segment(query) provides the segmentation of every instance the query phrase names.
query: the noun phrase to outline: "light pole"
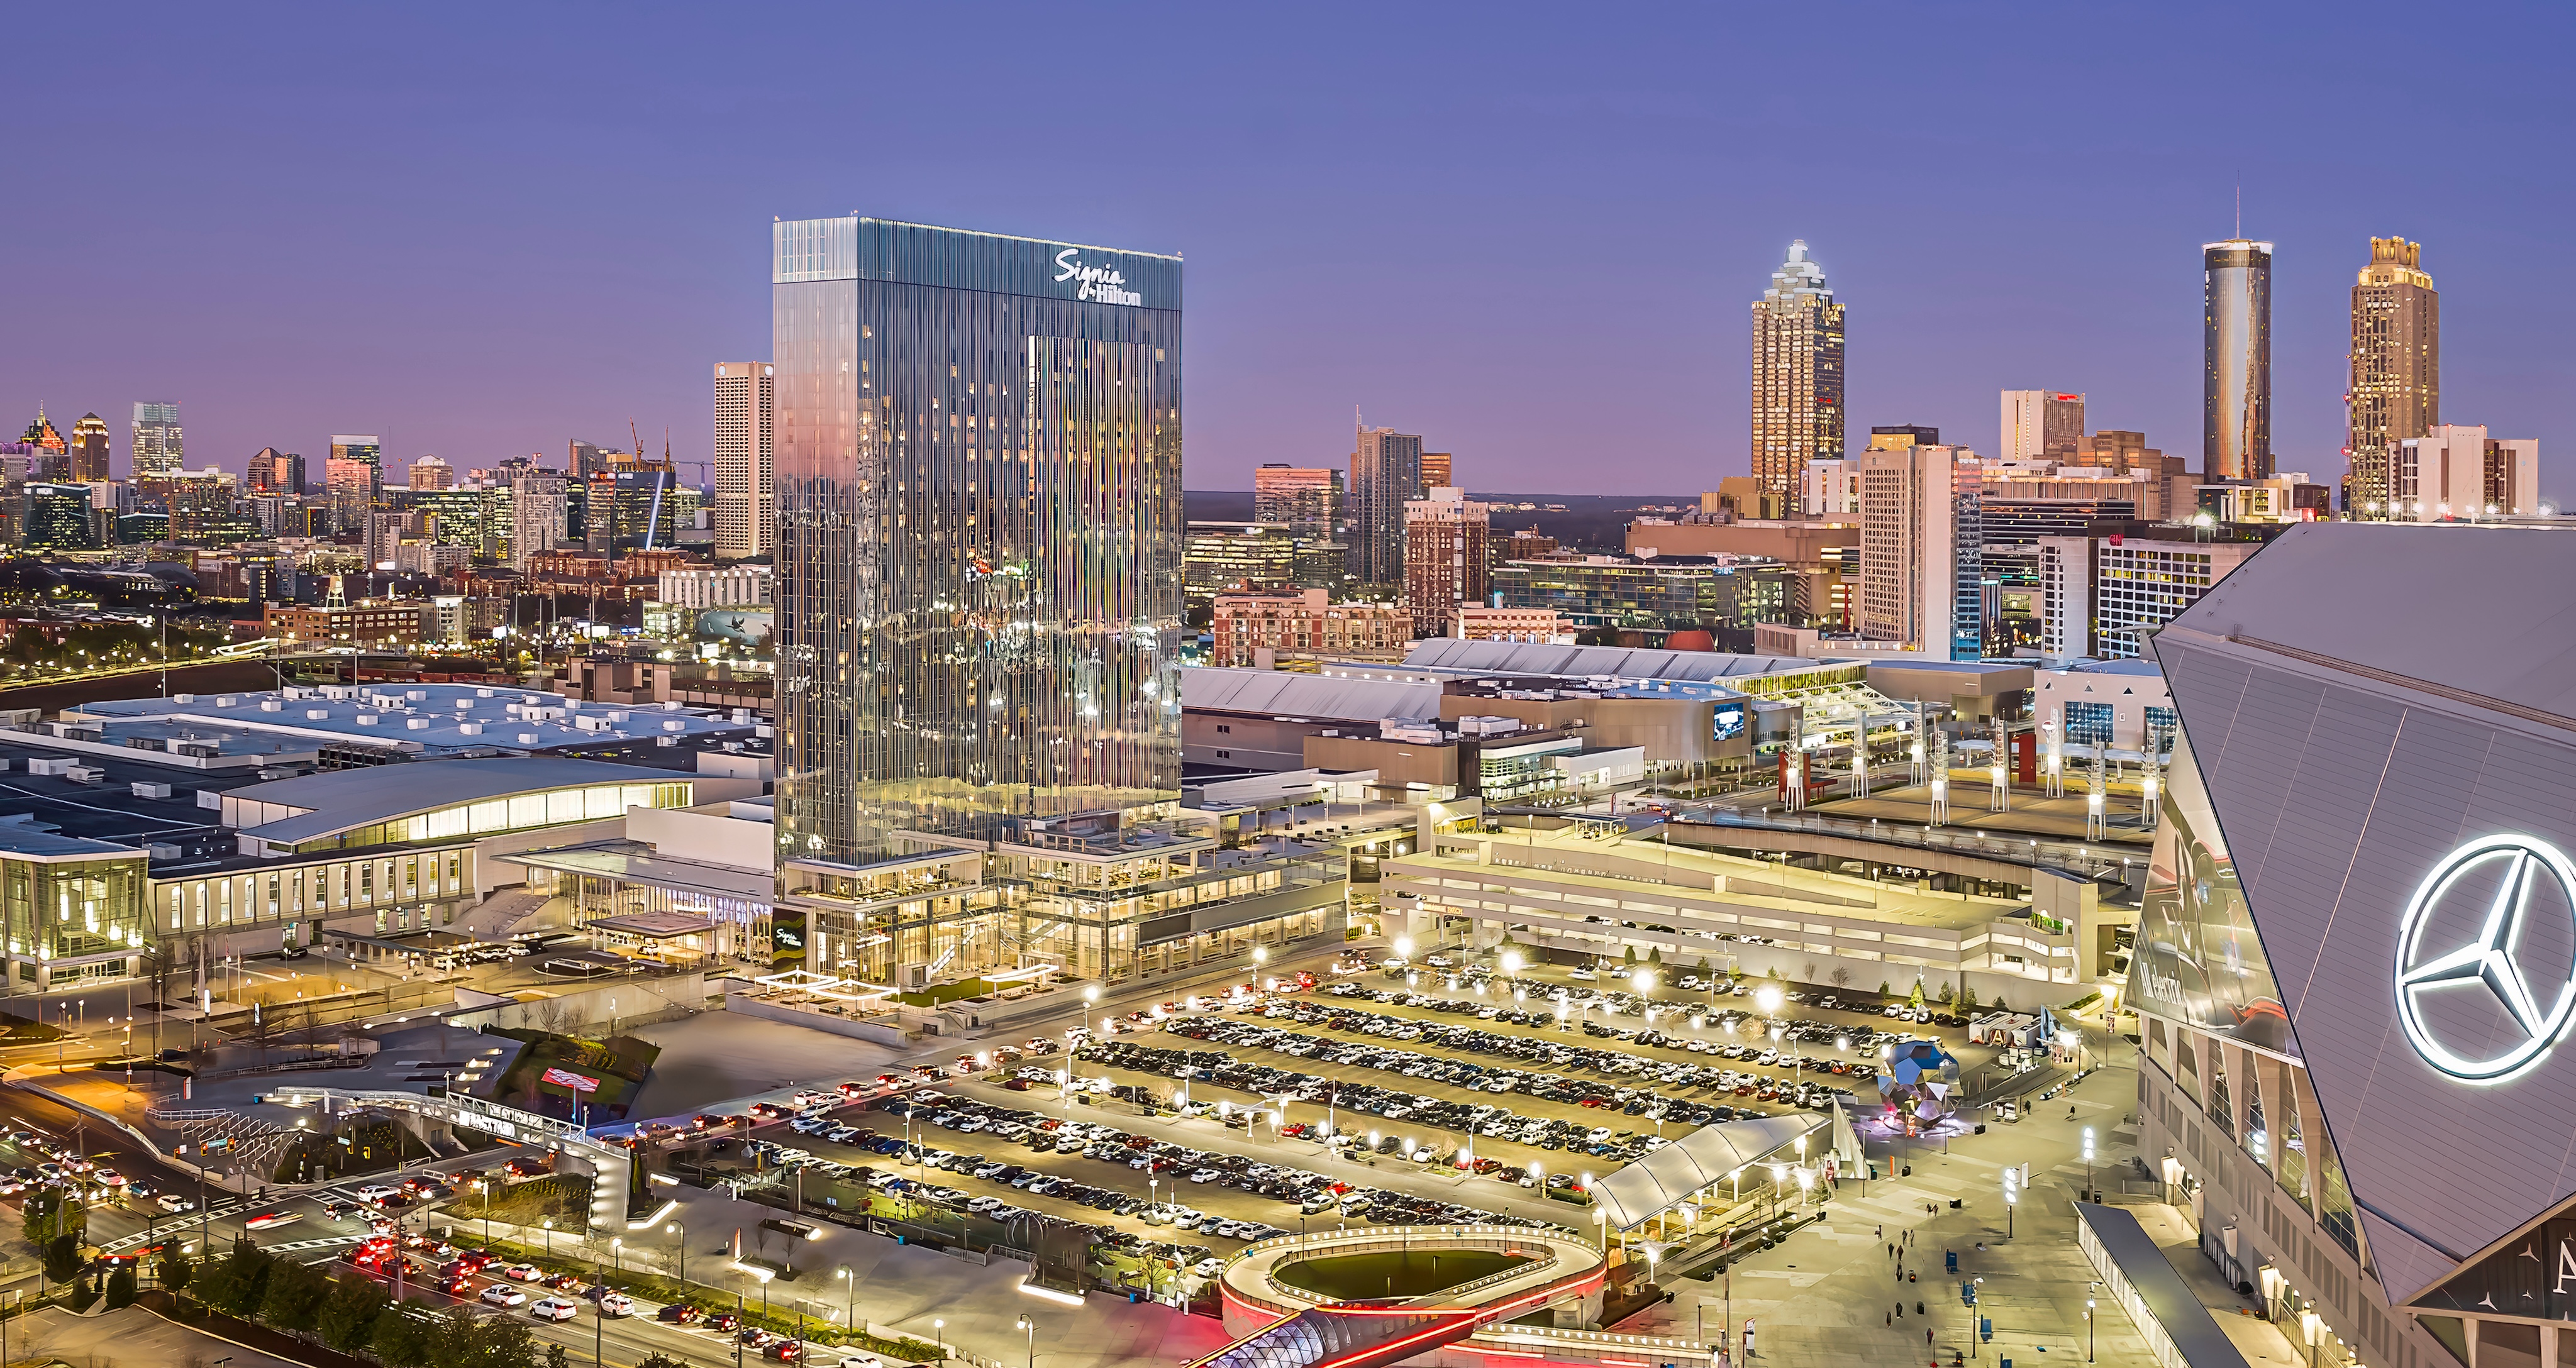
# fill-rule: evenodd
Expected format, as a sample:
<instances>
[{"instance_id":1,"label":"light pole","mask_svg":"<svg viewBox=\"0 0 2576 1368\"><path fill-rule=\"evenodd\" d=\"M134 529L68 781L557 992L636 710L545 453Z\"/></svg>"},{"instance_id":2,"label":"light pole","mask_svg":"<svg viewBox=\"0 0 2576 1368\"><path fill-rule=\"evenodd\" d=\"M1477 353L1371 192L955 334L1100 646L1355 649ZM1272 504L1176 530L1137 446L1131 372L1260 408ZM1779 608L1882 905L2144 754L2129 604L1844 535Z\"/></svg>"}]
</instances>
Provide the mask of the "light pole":
<instances>
[{"instance_id":1,"label":"light pole","mask_svg":"<svg viewBox=\"0 0 2576 1368\"><path fill-rule=\"evenodd\" d=\"M1024 1314L1018 1318L1017 1327L1023 1329L1026 1335L1028 1368L1034 1368L1034 1317Z\"/></svg>"},{"instance_id":2,"label":"light pole","mask_svg":"<svg viewBox=\"0 0 2576 1368\"><path fill-rule=\"evenodd\" d=\"M944 1319L934 1318L935 1345L940 1351L940 1355L943 1360L946 1356L944 1350Z\"/></svg>"},{"instance_id":3,"label":"light pole","mask_svg":"<svg viewBox=\"0 0 2576 1368\"><path fill-rule=\"evenodd\" d=\"M2095 1341L2094 1336L2094 1311L2096 1304L2095 1298L2090 1293L2100 1285L2097 1281L2088 1286L2088 1295L2084 1317L2086 1322L2088 1343L2087 1358L2088 1363L2094 1362Z\"/></svg>"},{"instance_id":4,"label":"light pole","mask_svg":"<svg viewBox=\"0 0 2576 1368\"><path fill-rule=\"evenodd\" d=\"M2017 1204L2018 1192L2017 1169L2009 1167L2003 1170L2002 1179L2003 1195L2007 1210L2007 1240L2011 1239L2013 1234L2013 1212Z\"/></svg>"},{"instance_id":5,"label":"light pole","mask_svg":"<svg viewBox=\"0 0 2576 1368\"><path fill-rule=\"evenodd\" d=\"M2088 1201L2095 1200L2095 1196L2092 1186L2092 1172L2095 1153L2095 1139L2093 1127L2088 1126L2083 1129L2082 1143L2083 1155L2087 1170L2086 1197Z\"/></svg>"},{"instance_id":6,"label":"light pole","mask_svg":"<svg viewBox=\"0 0 2576 1368\"><path fill-rule=\"evenodd\" d=\"M855 1281L846 1265L837 1270L837 1277L846 1284L844 1321L847 1332L856 1336L858 1329L855 1320Z\"/></svg>"},{"instance_id":7,"label":"light pole","mask_svg":"<svg viewBox=\"0 0 2576 1368\"><path fill-rule=\"evenodd\" d=\"M673 1236L675 1256L680 1281L686 1282L685 1269L685 1247L682 1226L677 1223L668 1223L665 1231Z\"/></svg>"},{"instance_id":8,"label":"light pole","mask_svg":"<svg viewBox=\"0 0 2576 1368\"><path fill-rule=\"evenodd\" d=\"M544 1246L545 1253L550 1259L551 1251L551 1231L553 1223L551 1216L542 1219Z\"/></svg>"}]
</instances>

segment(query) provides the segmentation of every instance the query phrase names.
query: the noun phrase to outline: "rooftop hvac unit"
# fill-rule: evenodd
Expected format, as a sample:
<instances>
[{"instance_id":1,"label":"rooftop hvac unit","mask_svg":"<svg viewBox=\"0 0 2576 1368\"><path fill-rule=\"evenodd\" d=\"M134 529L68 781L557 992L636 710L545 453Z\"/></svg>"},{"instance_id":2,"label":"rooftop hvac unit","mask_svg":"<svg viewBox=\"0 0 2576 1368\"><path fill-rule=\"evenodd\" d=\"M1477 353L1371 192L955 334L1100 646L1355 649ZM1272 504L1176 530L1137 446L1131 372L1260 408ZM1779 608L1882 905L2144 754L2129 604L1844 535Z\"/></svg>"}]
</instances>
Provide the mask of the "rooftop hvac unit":
<instances>
[{"instance_id":1,"label":"rooftop hvac unit","mask_svg":"<svg viewBox=\"0 0 2576 1368\"><path fill-rule=\"evenodd\" d=\"M327 720L331 715L328 709L307 709L304 715L307 720Z\"/></svg>"},{"instance_id":2,"label":"rooftop hvac unit","mask_svg":"<svg viewBox=\"0 0 2576 1368\"><path fill-rule=\"evenodd\" d=\"M259 709L264 712L282 712L284 705L283 701L274 699L267 699L260 702Z\"/></svg>"},{"instance_id":3,"label":"rooftop hvac unit","mask_svg":"<svg viewBox=\"0 0 2576 1368\"><path fill-rule=\"evenodd\" d=\"M173 787L170 783L156 782L135 782L130 785L132 794L138 797L158 799L167 799L173 795Z\"/></svg>"},{"instance_id":4,"label":"rooftop hvac unit","mask_svg":"<svg viewBox=\"0 0 2576 1368\"><path fill-rule=\"evenodd\" d=\"M480 736L484 730L483 724L475 722L460 723L458 730L461 734L469 736Z\"/></svg>"},{"instance_id":5,"label":"rooftop hvac unit","mask_svg":"<svg viewBox=\"0 0 2576 1368\"><path fill-rule=\"evenodd\" d=\"M524 745L534 745L539 743L541 739L537 733L519 733L517 737L518 743Z\"/></svg>"},{"instance_id":6,"label":"rooftop hvac unit","mask_svg":"<svg viewBox=\"0 0 2576 1368\"><path fill-rule=\"evenodd\" d=\"M405 720L407 729L416 730L428 729L432 724L432 720L425 717L412 717Z\"/></svg>"},{"instance_id":7,"label":"rooftop hvac unit","mask_svg":"<svg viewBox=\"0 0 2576 1368\"><path fill-rule=\"evenodd\" d=\"M179 693L172 696L172 702L179 704L192 704L195 700L195 695L191 693Z\"/></svg>"}]
</instances>

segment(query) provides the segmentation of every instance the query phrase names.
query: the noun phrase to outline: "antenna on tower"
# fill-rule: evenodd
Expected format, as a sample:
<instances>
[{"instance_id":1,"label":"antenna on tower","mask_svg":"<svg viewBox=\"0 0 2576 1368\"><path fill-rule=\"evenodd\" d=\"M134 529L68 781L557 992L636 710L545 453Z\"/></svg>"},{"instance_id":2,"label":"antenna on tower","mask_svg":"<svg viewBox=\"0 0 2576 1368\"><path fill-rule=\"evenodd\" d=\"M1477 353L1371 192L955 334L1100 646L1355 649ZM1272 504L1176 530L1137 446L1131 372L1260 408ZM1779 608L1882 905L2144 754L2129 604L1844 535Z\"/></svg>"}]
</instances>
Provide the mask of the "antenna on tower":
<instances>
[{"instance_id":1,"label":"antenna on tower","mask_svg":"<svg viewBox=\"0 0 2576 1368\"><path fill-rule=\"evenodd\" d=\"M2234 232L2235 238L2242 240L2242 219L2241 204L2242 196L2241 179L2235 187L2234 200L2234 217L2235 221Z\"/></svg>"}]
</instances>

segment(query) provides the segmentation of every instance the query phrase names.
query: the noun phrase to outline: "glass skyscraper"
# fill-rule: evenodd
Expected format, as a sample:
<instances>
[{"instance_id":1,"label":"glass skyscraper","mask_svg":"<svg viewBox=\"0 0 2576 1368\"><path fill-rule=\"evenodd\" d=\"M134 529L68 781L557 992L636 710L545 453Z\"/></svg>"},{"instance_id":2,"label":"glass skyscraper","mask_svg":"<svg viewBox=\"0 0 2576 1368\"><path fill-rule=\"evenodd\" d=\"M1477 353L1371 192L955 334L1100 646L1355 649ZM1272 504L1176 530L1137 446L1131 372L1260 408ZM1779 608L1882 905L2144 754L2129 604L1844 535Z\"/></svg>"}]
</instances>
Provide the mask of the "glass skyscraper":
<instances>
[{"instance_id":1,"label":"glass skyscraper","mask_svg":"<svg viewBox=\"0 0 2576 1368\"><path fill-rule=\"evenodd\" d=\"M2270 243L2236 239L2204 245L2205 289L2204 476L2209 482L2259 480L2274 474L2269 442L2270 380Z\"/></svg>"},{"instance_id":2,"label":"glass skyscraper","mask_svg":"<svg viewBox=\"0 0 2576 1368\"><path fill-rule=\"evenodd\" d=\"M136 478L169 474L184 468L184 442L179 403L173 402L143 401L134 403L131 434L132 474Z\"/></svg>"},{"instance_id":3,"label":"glass skyscraper","mask_svg":"<svg viewBox=\"0 0 2576 1368\"><path fill-rule=\"evenodd\" d=\"M907 854L896 832L1004 837L1011 819L1169 807L1179 800L1178 647L1182 619L1181 261L1176 257L855 217L776 223L773 278L779 769L776 818L781 857L862 865Z\"/></svg>"}]
</instances>

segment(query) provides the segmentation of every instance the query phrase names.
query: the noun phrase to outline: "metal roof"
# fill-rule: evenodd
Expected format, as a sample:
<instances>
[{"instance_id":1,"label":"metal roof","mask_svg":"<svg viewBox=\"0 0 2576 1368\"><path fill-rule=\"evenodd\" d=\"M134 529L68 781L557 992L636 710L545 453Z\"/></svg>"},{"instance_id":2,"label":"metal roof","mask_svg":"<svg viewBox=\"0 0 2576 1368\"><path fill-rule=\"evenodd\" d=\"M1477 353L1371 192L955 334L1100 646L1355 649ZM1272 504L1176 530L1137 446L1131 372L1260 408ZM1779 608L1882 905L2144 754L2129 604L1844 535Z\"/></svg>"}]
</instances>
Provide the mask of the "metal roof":
<instances>
[{"instance_id":1,"label":"metal roof","mask_svg":"<svg viewBox=\"0 0 2576 1368\"><path fill-rule=\"evenodd\" d=\"M1183 705L1188 710L1252 713L1335 721L1422 720L1438 718L1442 688L1438 683L1394 680L1362 680L1275 671L1200 666L1182 671Z\"/></svg>"},{"instance_id":2,"label":"metal roof","mask_svg":"<svg viewBox=\"0 0 2576 1368\"><path fill-rule=\"evenodd\" d=\"M1629 1229L1710 1186L1727 1181L1729 1175L1794 1143L1797 1137L1825 1129L1821 1117L1789 1113L1708 1125L1595 1181L1590 1192L1614 1228Z\"/></svg>"},{"instance_id":3,"label":"metal roof","mask_svg":"<svg viewBox=\"0 0 2576 1368\"><path fill-rule=\"evenodd\" d=\"M485 747L524 749L739 732L743 725L695 710L660 705L583 702L558 693L511 687L393 682L112 700L89 703L64 711L64 719L130 723L143 719L194 720L315 740L346 740L417 753L433 754Z\"/></svg>"},{"instance_id":4,"label":"metal roof","mask_svg":"<svg viewBox=\"0 0 2576 1368\"><path fill-rule=\"evenodd\" d=\"M1406 667L1459 673L1536 674L1576 677L1606 676L1674 680L1711 681L1808 670L1851 662L1730 653L1574 646L1435 638L1415 642L1405 661Z\"/></svg>"},{"instance_id":5,"label":"metal roof","mask_svg":"<svg viewBox=\"0 0 2576 1368\"><path fill-rule=\"evenodd\" d=\"M2136 1327L2161 1351L2152 1355L2160 1363L2181 1362L2195 1368L2248 1368L2246 1358L2130 1211L2079 1201L2075 1205L2088 1255L2096 1256L2096 1266L2111 1282L2115 1300L2135 1319L2142 1308L2152 1323Z\"/></svg>"},{"instance_id":6,"label":"metal roof","mask_svg":"<svg viewBox=\"0 0 2576 1368\"><path fill-rule=\"evenodd\" d=\"M595 785L692 781L697 775L573 758L537 756L423 761L341 770L246 786L224 794L226 803L238 801L305 809L305 814L266 822L246 830L272 843L292 843L413 814L523 793Z\"/></svg>"}]
</instances>

